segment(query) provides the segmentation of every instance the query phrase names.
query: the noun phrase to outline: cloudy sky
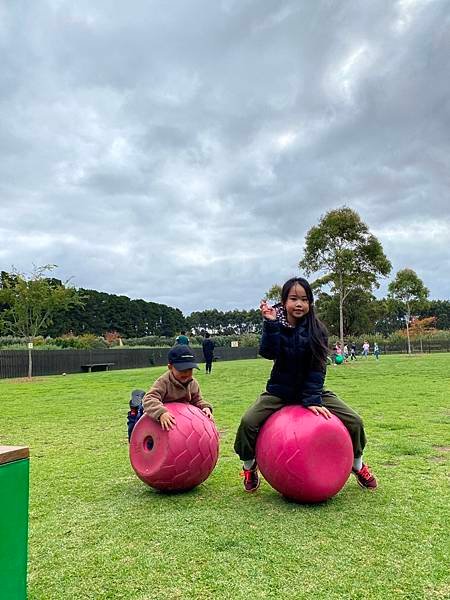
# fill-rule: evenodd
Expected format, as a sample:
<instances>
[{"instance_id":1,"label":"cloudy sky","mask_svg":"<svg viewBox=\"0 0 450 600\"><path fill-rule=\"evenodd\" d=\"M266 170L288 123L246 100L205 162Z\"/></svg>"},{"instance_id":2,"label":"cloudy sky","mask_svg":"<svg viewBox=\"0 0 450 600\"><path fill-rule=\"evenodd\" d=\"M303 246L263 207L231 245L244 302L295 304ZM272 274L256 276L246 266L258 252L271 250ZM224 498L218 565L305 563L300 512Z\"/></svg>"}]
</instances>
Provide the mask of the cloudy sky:
<instances>
[{"instance_id":1,"label":"cloudy sky","mask_svg":"<svg viewBox=\"0 0 450 600\"><path fill-rule=\"evenodd\" d=\"M450 299L450 0L347 1L205 0L137 1L0 0L0 269L30 272L33 265L58 264L57 277L72 278L73 285L169 304L188 312L216 307L223 310L255 307L266 290L296 273L307 231L329 210L345 205L355 209L380 241L395 271L407 267L414 269L436 299Z\"/></svg>"}]
</instances>

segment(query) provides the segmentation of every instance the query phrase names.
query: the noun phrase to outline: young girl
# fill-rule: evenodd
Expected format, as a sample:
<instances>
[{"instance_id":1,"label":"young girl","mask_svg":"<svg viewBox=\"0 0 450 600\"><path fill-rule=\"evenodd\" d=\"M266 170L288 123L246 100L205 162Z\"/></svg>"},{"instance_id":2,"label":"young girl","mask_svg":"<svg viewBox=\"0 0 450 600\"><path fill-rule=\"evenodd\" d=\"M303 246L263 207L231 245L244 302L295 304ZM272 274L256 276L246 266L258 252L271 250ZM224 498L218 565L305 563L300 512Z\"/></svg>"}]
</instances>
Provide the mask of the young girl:
<instances>
[{"instance_id":1,"label":"young girl","mask_svg":"<svg viewBox=\"0 0 450 600\"><path fill-rule=\"evenodd\" d=\"M251 493L258 488L260 483L255 456L256 439L260 428L264 422L272 413L288 404L300 404L312 412L319 418L331 418L331 414L336 415L343 423L348 430L352 440L354 455L353 471L360 486L369 489L375 489L378 483L367 466L361 461L366 440L362 420L358 415L332 392L323 389L328 351L326 328L315 315L313 295L309 284L304 278L292 278L283 285L281 296L282 302L271 308L264 300L260 306L263 319L263 331L259 352L261 356L275 361L266 389L244 415L237 432L234 449L243 462L244 482L244 490Z\"/></svg>"},{"instance_id":2,"label":"young girl","mask_svg":"<svg viewBox=\"0 0 450 600\"><path fill-rule=\"evenodd\" d=\"M337 355L338 356L342 356L344 359L343 355L343 351L341 347L341 343L338 341L335 346L334 349L334 364L336 365L337 362L340 362L336 360Z\"/></svg>"}]
</instances>

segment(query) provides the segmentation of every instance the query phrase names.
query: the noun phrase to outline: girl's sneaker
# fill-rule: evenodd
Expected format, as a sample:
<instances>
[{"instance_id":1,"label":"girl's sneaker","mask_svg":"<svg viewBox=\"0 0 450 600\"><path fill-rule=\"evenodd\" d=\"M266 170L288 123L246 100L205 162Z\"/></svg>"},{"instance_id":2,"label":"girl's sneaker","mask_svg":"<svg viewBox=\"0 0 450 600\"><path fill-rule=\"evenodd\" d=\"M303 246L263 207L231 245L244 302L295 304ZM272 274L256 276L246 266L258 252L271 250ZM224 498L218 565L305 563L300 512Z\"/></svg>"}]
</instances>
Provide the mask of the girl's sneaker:
<instances>
[{"instance_id":1,"label":"girl's sneaker","mask_svg":"<svg viewBox=\"0 0 450 600\"><path fill-rule=\"evenodd\" d=\"M244 478L244 490L247 492L254 492L259 488L260 484L260 480L258 470L256 464L253 468L249 469L244 468L241 474Z\"/></svg>"},{"instance_id":2,"label":"girl's sneaker","mask_svg":"<svg viewBox=\"0 0 450 600\"><path fill-rule=\"evenodd\" d=\"M377 488L377 481L366 464L363 463L361 470L351 469L356 478L359 485L363 488L369 489L373 490Z\"/></svg>"}]
</instances>

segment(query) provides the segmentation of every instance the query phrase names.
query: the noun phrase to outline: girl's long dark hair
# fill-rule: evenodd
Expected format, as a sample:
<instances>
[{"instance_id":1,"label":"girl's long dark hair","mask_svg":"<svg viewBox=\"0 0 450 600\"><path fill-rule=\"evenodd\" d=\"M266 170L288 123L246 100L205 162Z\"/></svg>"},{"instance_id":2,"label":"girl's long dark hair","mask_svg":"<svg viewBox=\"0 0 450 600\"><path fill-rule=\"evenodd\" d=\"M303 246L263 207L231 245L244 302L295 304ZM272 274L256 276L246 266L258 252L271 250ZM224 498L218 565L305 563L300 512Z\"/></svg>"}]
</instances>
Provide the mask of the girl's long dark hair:
<instances>
[{"instance_id":1,"label":"girl's long dark hair","mask_svg":"<svg viewBox=\"0 0 450 600\"><path fill-rule=\"evenodd\" d=\"M327 342L328 334L325 324L317 317L315 313L313 292L308 281L300 277L294 277L285 282L282 288L281 294L281 298L283 306L286 304L291 288L297 284L303 287L306 293L309 303L309 311L305 317L307 320L310 338L310 345L313 357L319 364L322 369L326 367L328 352Z\"/></svg>"}]
</instances>

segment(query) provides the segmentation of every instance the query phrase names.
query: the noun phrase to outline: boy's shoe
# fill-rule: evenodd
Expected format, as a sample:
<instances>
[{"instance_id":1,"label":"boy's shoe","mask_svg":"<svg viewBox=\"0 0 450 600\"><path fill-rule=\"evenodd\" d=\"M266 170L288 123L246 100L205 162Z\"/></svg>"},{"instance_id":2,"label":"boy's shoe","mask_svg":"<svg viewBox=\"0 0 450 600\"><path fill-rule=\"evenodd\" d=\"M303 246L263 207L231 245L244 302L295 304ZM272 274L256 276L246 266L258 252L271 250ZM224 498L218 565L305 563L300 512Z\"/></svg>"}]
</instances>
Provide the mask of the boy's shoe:
<instances>
[{"instance_id":1,"label":"boy's shoe","mask_svg":"<svg viewBox=\"0 0 450 600\"><path fill-rule=\"evenodd\" d=\"M142 400L145 394L145 390L133 390L131 393L131 398L129 402L130 409L127 415L128 441L130 441L132 432L137 422L143 414L143 409Z\"/></svg>"},{"instance_id":2,"label":"boy's shoe","mask_svg":"<svg viewBox=\"0 0 450 600\"><path fill-rule=\"evenodd\" d=\"M244 468L241 474L244 478L244 488L246 492L254 492L259 488L260 484L260 480L258 470L256 464L253 468L249 469Z\"/></svg>"},{"instance_id":3,"label":"boy's shoe","mask_svg":"<svg viewBox=\"0 0 450 600\"><path fill-rule=\"evenodd\" d=\"M145 391L136 389L131 392L131 398L129 403L130 409L138 409L142 403L142 400L145 394Z\"/></svg>"},{"instance_id":4,"label":"boy's shoe","mask_svg":"<svg viewBox=\"0 0 450 600\"><path fill-rule=\"evenodd\" d=\"M377 488L377 481L366 464L363 463L361 470L351 469L356 478L359 485L363 488L369 489L373 490Z\"/></svg>"}]
</instances>

